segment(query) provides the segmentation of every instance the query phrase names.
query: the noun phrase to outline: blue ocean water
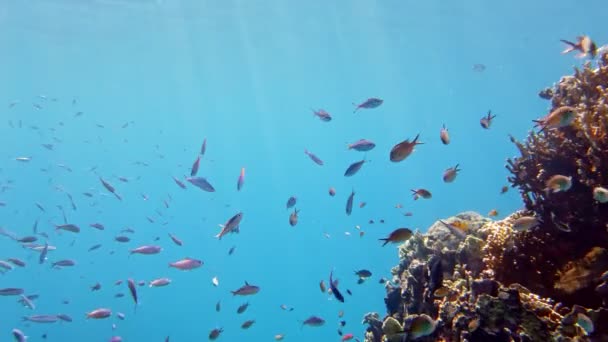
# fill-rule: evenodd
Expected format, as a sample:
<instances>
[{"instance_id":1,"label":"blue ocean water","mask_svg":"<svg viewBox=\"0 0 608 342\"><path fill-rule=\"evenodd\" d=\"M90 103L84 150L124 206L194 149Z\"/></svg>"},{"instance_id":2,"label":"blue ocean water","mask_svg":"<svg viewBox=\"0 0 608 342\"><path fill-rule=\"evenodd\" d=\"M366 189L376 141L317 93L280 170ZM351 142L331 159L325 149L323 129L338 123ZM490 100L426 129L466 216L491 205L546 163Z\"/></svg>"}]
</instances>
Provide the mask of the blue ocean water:
<instances>
[{"instance_id":1,"label":"blue ocean water","mask_svg":"<svg viewBox=\"0 0 608 342\"><path fill-rule=\"evenodd\" d=\"M496 208L502 217L523 206L516 191L499 194L506 181L505 159L518 153L507 134L523 140L535 119L545 114L550 104L536 95L583 62L561 52L564 47L560 40L588 34L601 45L608 37L602 29L604 1L588 1L584 7L571 2L515 1L504 3L423 1L283 1L5 0L0 5L0 157L0 226L20 236L31 235L34 222L38 221L39 242L58 247L41 266L38 254L0 235L0 259L21 258L28 264L0 276L0 288L16 287L40 296L33 311L17 303L18 297L0 297L0 341L10 341L12 328L21 328L32 341L107 341L114 335L126 341L205 341L211 328L224 328L219 340L267 341L282 333L287 341L338 341L338 321L347 321L342 331L363 339L362 316L369 311L384 313L384 288L377 280L390 276L390 268L398 262L397 245L382 246L378 240L399 226L424 231L436 220L471 210L485 214ZM171 179L187 176L205 138L208 146L199 171L217 190L209 194L189 184L184 191ZM419 133L422 143L409 158L399 164L388 161L392 146ZM332 269L342 291L352 290L343 304L318 289ZM36 324L21 321L23 315L70 314L73 323ZM240 210L245 214L238 233L216 240L219 227ZM187 273L168 267L168 263L186 257L202 259L205 266ZM116 280L143 280L136 312L125 283L115 286ZM377 147L366 154L346 149L346 145L362 138L373 140ZM230 294L247 281L261 287L259 295L242 298ZM159 244L164 250L157 255L129 255L129 250L144 244ZM81 233L56 232L53 225L64 223L60 207L64 208L67 220L82 227ZM86 320L85 313L100 307L111 308L114 315L106 320ZM296 195L299 223L291 228L285 202ZM353 112L354 106L373 96L385 100L381 107ZM443 171L459 163L462 172L452 184L442 182ZM365 158L369 160L354 177L342 176L350 163ZM433 199L412 201L411 188L427 188L433 193ZM302 321L313 314L327 319L323 327L301 327ZM481 129L478 120L490 110L497 116L489 130ZM173 284L163 288L148 288L148 280L169 276ZM353 270L371 269L373 278L359 285ZM125 245L113 240L128 226L136 231ZM123 198L121 202L101 186L99 176L109 181ZM75 259L75 267L54 270L50 264L61 259ZM354 213L347 217L344 204L351 191L356 191ZM447 147L439 141L439 130L445 123L453 140ZM326 109L334 119L322 123L310 109ZM326 162L318 167L304 153L307 148ZM244 188L238 192L235 185L242 167L246 172ZM246 313L236 314L236 308L247 301L251 304ZM248 331L239 326L248 318L257 321ZM177 235L185 244L176 246L167 233ZM93 222L104 223L104 232L88 227ZM485 64L485 71L473 71L474 64ZM125 312L126 320L116 319L116 312ZM86 251L94 244L103 244L97 251ZM16 157L32 157L29 162L15 161ZM337 189L335 198L328 195L329 187ZM96 283L103 285L100 291L89 290ZM220 283L216 288L210 280L216 275ZM280 309L281 304L294 308L293 312ZM53 144L52 151L40 144Z\"/></svg>"}]
</instances>

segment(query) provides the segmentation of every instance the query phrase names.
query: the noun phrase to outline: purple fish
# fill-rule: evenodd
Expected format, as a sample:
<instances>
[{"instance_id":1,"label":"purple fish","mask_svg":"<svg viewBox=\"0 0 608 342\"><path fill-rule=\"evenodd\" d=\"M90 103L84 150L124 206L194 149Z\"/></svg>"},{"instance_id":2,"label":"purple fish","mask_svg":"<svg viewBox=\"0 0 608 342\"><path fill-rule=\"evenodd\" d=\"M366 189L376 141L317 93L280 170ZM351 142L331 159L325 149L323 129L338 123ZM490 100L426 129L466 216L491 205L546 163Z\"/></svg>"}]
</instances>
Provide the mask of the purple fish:
<instances>
[{"instance_id":1,"label":"purple fish","mask_svg":"<svg viewBox=\"0 0 608 342\"><path fill-rule=\"evenodd\" d=\"M286 204L286 208L288 209L294 207L297 201L297 198L295 196L291 196L288 200Z\"/></svg>"},{"instance_id":2,"label":"purple fish","mask_svg":"<svg viewBox=\"0 0 608 342\"><path fill-rule=\"evenodd\" d=\"M214 188L205 178L201 177L190 177L185 179L187 180L187 181L201 189L208 192L215 192Z\"/></svg>"},{"instance_id":3,"label":"purple fish","mask_svg":"<svg viewBox=\"0 0 608 342\"><path fill-rule=\"evenodd\" d=\"M203 261L191 258L186 258L175 262L169 263L169 267L178 268L176 269L183 270L191 270L199 267L203 265Z\"/></svg>"},{"instance_id":4,"label":"purple fish","mask_svg":"<svg viewBox=\"0 0 608 342\"><path fill-rule=\"evenodd\" d=\"M322 166L324 163L321 159L314 154L310 152L306 149L305 148L304 152L310 159L318 165Z\"/></svg>"},{"instance_id":5,"label":"purple fish","mask_svg":"<svg viewBox=\"0 0 608 342\"><path fill-rule=\"evenodd\" d=\"M27 264L23 261L19 259L15 258L8 258L7 260L17 266L21 267L25 267L26 265Z\"/></svg>"},{"instance_id":6,"label":"purple fish","mask_svg":"<svg viewBox=\"0 0 608 342\"><path fill-rule=\"evenodd\" d=\"M207 139L205 137L204 140L201 146L200 153L201 157L202 156L205 154L206 150Z\"/></svg>"},{"instance_id":7,"label":"purple fish","mask_svg":"<svg viewBox=\"0 0 608 342\"><path fill-rule=\"evenodd\" d=\"M369 151L373 149L376 146L375 143L369 140L363 139L361 139L351 144L348 144L347 147L349 150L352 149L362 152Z\"/></svg>"},{"instance_id":8,"label":"purple fish","mask_svg":"<svg viewBox=\"0 0 608 342\"><path fill-rule=\"evenodd\" d=\"M80 228L77 225L73 224L64 224L60 225L56 225L56 230L63 230L75 233L79 233L80 232Z\"/></svg>"},{"instance_id":9,"label":"purple fish","mask_svg":"<svg viewBox=\"0 0 608 342\"><path fill-rule=\"evenodd\" d=\"M124 341L122 339L122 337L118 336L114 336L108 341L111 342L120 342Z\"/></svg>"},{"instance_id":10,"label":"purple fish","mask_svg":"<svg viewBox=\"0 0 608 342\"><path fill-rule=\"evenodd\" d=\"M332 120L332 118L330 114L326 111L322 109L317 110L311 109L313 111L313 115L317 117L322 121L324 122L328 122Z\"/></svg>"},{"instance_id":11,"label":"purple fish","mask_svg":"<svg viewBox=\"0 0 608 342\"><path fill-rule=\"evenodd\" d=\"M104 230L105 228L103 224L99 223L93 223L88 225L91 227L99 230Z\"/></svg>"},{"instance_id":12,"label":"purple fish","mask_svg":"<svg viewBox=\"0 0 608 342\"><path fill-rule=\"evenodd\" d=\"M54 323L58 321L60 319L55 315L35 315L31 316L26 316L22 317L22 321L27 321L35 323Z\"/></svg>"},{"instance_id":13,"label":"purple fish","mask_svg":"<svg viewBox=\"0 0 608 342\"><path fill-rule=\"evenodd\" d=\"M135 283L132 279L128 279L128 287L132 297L134 301L136 306L137 306L138 302L138 298L137 291L135 284Z\"/></svg>"},{"instance_id":14,"label":"purple fish","mask_svg":"<svg viewBox=\"0 0 608 342\"><path fill-rule=\"evenodd\" d=\"M346 207L346 213L347 215L351 215L352 211L354 197L355 193L354 190L353 190L347 200Z\"/></svg>"},{"instance_id":15,"label":"purple fish","mask_svg":"<svg viewBox=\"0 0 608 342\"><path fill-rule=\"evenodd\" d=\"M0 289L0 296L18 296L23 294L24 292L24 290L20 288L3 288L5 289Z\"/></svg>"},{"instance_id":16,"label":"purple fish","mask_svg":"<svg viewBox=\"0 0 608 342\"><path fill-rule=\"evenodd\" d=\"M349 177L354 175L360 170L362 166L366 161L365 158L364 160L358 161L351 164L347 169L344 174L344 176Z\"/></svg>"},{"instance_id":17,"label":"purple fish","mask_svg":"<svg viewBox=\"0 0 608 342\"><path fill-rule=\"evenodd\" d=\"M245 285L241 287L235 291L231 291L234 296L239 295L243 296L250 295L254 295L258 293L260 289L259 287L254 285L250 285L247 281L245 281Z\"/></svg>"},{"instance_id":18,"label":"purple fish","mask_svg":"<svg viewBox=\"0 0 608 342\"><path fill-rule=\"evenodd\" d=\"M306 325L315 327L319 327L324 325L325 324L325 320L323 318L315 316L310 316L309 318L304 321L303 322L303 326Z\"/></svg>"},{"instance_id":19,"label":"purple fish","mask_svg":"<svg viewBox=\"0 0 608 342\"><path fill-rule=\"evenodd\" d=\"M39 256L39 264L43 264L46 259L46 256L48 252L49 248L49 246L47 242L45 242L45 244Z\"/></svg>"},{"instance_id":20,"label":"purple fish","mask_svg":"<svg viewBox=\"0 0 608 342\"><path fill-rule=\"evenodd\" d=\"M174 181L180 188L185 189L186 189L186 185L181 181L175 177L172 177Z\"/></svg>"},{"instance_id":21,"label":"purple fish","mask_svg":"<svg viewBox=\"0 0 608 342\"><path fill-rule=\"evenodd\" d=\"M131 250L129 254L144 254L146 255L157 254L162 251L162 247L158 246L150 245L144 245Z\"/></svg>"},{"instance_id":22,"label":"purple fish","mask_svg":"<svg viewBox=\"0 0 608 342\"><path fill-rule=\"evenodd\" d=\"M100 176L99 179L102 184L106 190L107 190L113 194L117 199L122 200L122 197L118 194L113 186L102 178Z\"/></svg>"},{"instance_id":23,"label":"purple fish","mask_svg":"<svg viewBox=\"0 0 608 342\"><path fill-rule=\"evenodd\" d=\"M71 322L74 320L69 315L65 314L59 314L55 316L63 321L67 322Z\"/></svg>"},{"instance_id":24,"label":"purple fish","mask_svg":"<svg viewBox=\"0 0 608 342\"><path fill-rule=\"evenodd\" d=\"M92 246L87 250L90 252L95 250L101 247L103 245L99 244L97 244Z\"/></svg>"},{"instance_id":25,"label":"purple fish","mask_svg":"<svg viewBox=\"0 0 608 342\"><path fill-rule=\"evenodd\" d=\"M229 233L239 233L239 226L241 221L243 217L243 213L239 212L229 219L224 225L220 225L221 229L220 233L215 236L216 238L220 239L225 235Z\"/></svg>"},{"instance_id":26,"label":"purple fish","mask_svg":"<svg viewBox=\"0 0 608 342\"><path fill-rule=\"evenodd\" d=\"M18 242L23 243L30 243L35 242L39 239L37 237L33 236L28 236L21 238L17 240Z\"/></svg>"},{"instance_id":27,"label":"purple fish","mask_svg":"<svg viewBox=\"0 0 608 342\"><path fill-rule=\"evenodd\" d=\"M126 236L116 236L115 239L115 241L125 243L125 242L129 242L130 240L130 238Z\"/></svg>"},{"instance_id":28,"label":"purple fish","mask_svg":"<svg viewBox=\"0 0 608 342\"><path fill-rule=\"evenodd\" d=\"M191 169L191 175L193 178L197 174L200 167L200 156L198 156L196 160L194 162Z\"/></svg>"},{"instance_id":29,"label":"purple fish","mask_svg":"<svg viewBox=\"0 0 608 342\"><path fill-rule=\"evenodd\" d=\"M76 263L72 260L67 259L65 260L61 260L53 263L52 266L53 267L68 267L76 265L74 264Z\"/></svg>"},{"instance_id":30,"label":"purple fish","mask_svg":"<svg viewBox=\"0 0 608 342\"><path fill-rule=\"evenodd\" d=\"M378 98L370 98L358 105L354 103L352 104L356 107L353 113L355 113L360 109L371 109L379 107L383 102L383 100Z\"/></svg>"},{"instance_id":31,"label":"purple fish","mask_svg":"<svg viewBox=\"0 0 608 342\"><path fill-rule=\"evenodd\" d=\"M25 342L27 341L27 337L21 330L17 329L13 329L12 332L16 342Z\"/></svg>"}]
</instances>

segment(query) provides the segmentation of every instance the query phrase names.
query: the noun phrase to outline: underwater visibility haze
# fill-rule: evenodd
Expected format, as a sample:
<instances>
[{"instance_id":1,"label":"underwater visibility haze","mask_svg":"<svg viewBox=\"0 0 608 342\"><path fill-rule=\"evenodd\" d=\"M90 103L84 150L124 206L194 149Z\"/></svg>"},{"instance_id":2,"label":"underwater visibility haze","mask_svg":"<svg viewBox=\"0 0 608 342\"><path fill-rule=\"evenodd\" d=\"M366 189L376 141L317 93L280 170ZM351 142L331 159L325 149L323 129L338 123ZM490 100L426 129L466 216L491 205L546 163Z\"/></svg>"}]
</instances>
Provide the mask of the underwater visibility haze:
<instances>
[{"instance_id":1,"label":"underwater visibility haze","mask_svg":"<svg viewBox=\"0 0 608 342\"><path fill-rule=\"evenodd\" d=\"M608 341L608 47L604 22L608 3L594 0L582 5L561 1L487 3L479 1L332 1L6 0L0 4L0 330L0 341L314 341Z\"/></svg>"}]
</instances>

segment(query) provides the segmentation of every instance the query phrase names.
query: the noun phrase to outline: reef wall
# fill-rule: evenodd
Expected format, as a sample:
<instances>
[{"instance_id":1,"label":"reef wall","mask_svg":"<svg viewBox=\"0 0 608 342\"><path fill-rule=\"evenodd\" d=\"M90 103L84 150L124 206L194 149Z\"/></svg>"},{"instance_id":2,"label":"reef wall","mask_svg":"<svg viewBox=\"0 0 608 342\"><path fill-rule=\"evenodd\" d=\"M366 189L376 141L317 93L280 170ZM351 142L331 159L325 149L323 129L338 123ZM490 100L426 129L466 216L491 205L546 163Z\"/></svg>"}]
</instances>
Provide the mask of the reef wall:
<instances>
[{"instance_id":1,"label":"reef wall","mask_svg":"<svg viewBox=\"0 0 608 342\"><path fill-rule=\"evenodd\" d=\"M598 56L596 68L590 62L571 76L563 77L556 85L541 92L541 97L552 100L551 114L538 120L539 131L530 133L524 143L511 138L518 148L521 155L508 160L509 183L520 191L525 208L498 222L470 212L437 222L424 234L416 233L399 248L400 263L392 269L393 279L385 283L387 315L368 313L363 322L368 325L365 340L371 342L400 341L608 341L608 189L608 62L608 53Z\"/></svg>"}]
</instances>

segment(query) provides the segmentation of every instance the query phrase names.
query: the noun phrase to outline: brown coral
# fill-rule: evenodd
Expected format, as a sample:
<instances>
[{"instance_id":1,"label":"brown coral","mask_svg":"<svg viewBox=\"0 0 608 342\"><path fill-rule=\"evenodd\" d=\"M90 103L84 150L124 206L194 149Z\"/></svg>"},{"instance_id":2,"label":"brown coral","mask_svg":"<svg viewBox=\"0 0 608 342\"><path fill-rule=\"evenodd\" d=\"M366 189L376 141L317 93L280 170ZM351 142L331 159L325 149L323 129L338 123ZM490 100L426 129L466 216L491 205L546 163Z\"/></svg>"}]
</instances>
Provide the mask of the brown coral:
<instances>
[{"instance_id":1,"label":"brown coral","mask_svg":"<svg viewBox=\"0 0 608 342\"><path fill-rule=\"evenodd\" d=\"M568 262L582 258L595 246L608 246L608 206L593 200L593 188L597 186L608 186L608 54L603 54L600 59L598 68L593 69L589 63L581 70L576 69L573 76L564 77L554 89L552 100L552 111L563 106L574 107L578 115L572 124L565 127L548 129L538 133L531 133L523 144L512 139L522 155L508 161L507 167L512 174L509 181L520 190L527 209L535 213L543 221L538 229L521 234L513 239L511 248L506 248L503 253L497 250L489 251L488 264L504 283L518 282L545 296L570 303L592 306L602 302L591 286L598 285L593 280L584 282L590 286L578 286L573 292L564 293L556 283L562 279ZM568 191L555 193L546 191L546 180L555 175L572 176L573 185ZM494 236L497 246L501 245L499 237ZM500 230L493 235L500 235Z\"/></svg>"}]
</instances>

